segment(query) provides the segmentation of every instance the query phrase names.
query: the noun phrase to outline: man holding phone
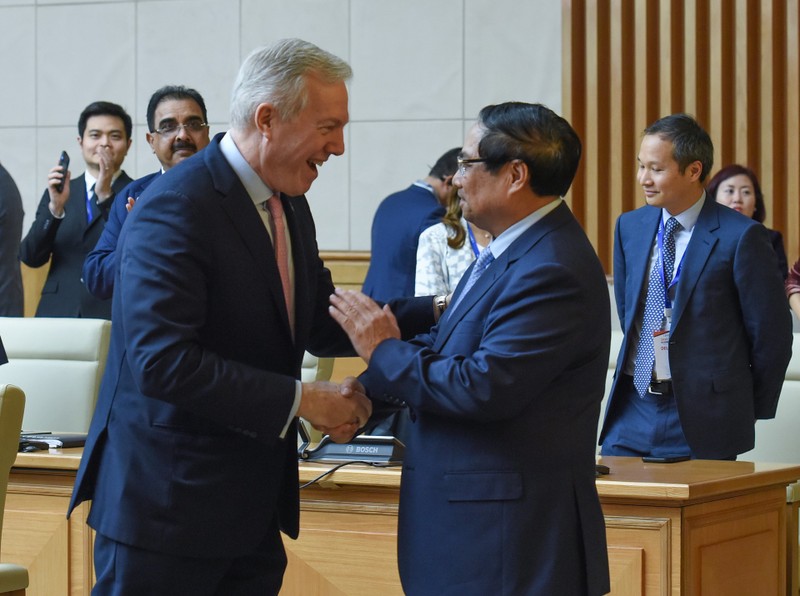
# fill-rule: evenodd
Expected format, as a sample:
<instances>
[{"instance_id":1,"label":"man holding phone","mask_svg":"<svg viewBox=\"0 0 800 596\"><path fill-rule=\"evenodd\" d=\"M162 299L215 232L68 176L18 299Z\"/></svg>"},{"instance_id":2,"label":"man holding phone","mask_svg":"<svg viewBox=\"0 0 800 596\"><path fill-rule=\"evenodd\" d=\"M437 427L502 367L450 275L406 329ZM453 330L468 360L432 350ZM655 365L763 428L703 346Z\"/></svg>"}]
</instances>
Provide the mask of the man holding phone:
<instances>
[{"instance_id":1,"label":"man holding phone","mask_svg":"<svg viewBox=\"0 0 800 596\"><path fill-rule=\"evenodd\" d=\"M111 301L94 298L81 283L81 270L87 254L96 244L103 230L114 195L133 180L120 168L131 145L132 120L122 107L111 102L99 101L90 104L81 113L78 124L79 135L78 141L87 169L83 175L72 180L68 167L68 157L64 156L48 175L48 188L44 193L37 209L36 218L20 247L20 260L30 267L41 267L50 261L50 268L35 316L111 318Z\"/></svg>"}]
</instances>

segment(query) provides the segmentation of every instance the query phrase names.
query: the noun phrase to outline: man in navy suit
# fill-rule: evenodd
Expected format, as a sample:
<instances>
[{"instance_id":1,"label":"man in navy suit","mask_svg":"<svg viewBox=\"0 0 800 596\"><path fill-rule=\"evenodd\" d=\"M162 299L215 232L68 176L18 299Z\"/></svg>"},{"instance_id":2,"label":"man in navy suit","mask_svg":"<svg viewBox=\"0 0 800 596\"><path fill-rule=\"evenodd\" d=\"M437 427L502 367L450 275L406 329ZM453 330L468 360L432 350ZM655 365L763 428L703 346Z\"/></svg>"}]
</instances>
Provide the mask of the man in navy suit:
<instances>
[{"instance_id":1,"label":"man in navy suit","mask_svg":"<svg viewBox=\"0 0 800 596\"><path fill-rule=\"evenodd\" d=\"M658 120L645 130L639 153L638 179L648 205L620 216L615 227L614 282L618 314L625 335L617 361L617 367L600 438L604 455L730 459L754 447L754 420L774 417L785 373L791 354L792 326L774 253L765 227L707 197L703 183L713 164L713 145L707 132L690 116L678 113Z\"/></svg>"},{"instance_id":2,"label":"man in navy suit","mask_svg":"<svg viewBox=\"0 0 800 596\"><path fill-rule=\"evenodd\" d=\"M141 193L164 172L208 145L210 139L207 112L203 98L196 90L182 86L167 85L157 90L150 98L146 115L148 127L146 138L161 165L160 170L133 181L115 197L107 222L95 248L88 255L83 266L82 278L89 292L97 298L108 299L112 296L116 264L115 253L120 232L128 213Z\"/></svg>"},{"instance_id":3,"label":"man in navy suit","mask_svg":"<svg viewBox=\"0 0 800 596\"><path fill-rule=\"evenodd\" d=\"M372 223L370 264L361 290L375 300L384 301L415 295L414 289L418 240L421 232L440 221L445 212L445 207L456 168L456 160L460 148L454 148L442 155L431 169L427 177L414 183L406 189L386 197L378 207Z\"/></svg>"},{"instance_id":4,"label":"man in navy suit","mask_svg":"<svg viewBox=\"0 0 800 596\"><path fill-rule=\"evenodd\" d=\"M131 144L132 120L121 106L110 102L98 101L87 106L81 114L78 123L79 136L78 140L87 169L84 174L72 180L70 172L57 165L51 169L48 178L48 188L43 194L30 230L20 245L20 259L27 265L35 268L51 263L35 316L111 318L111 301L99 299L90 294L81 282L81 271L86 256L95 246L101 234L115 195L133 180L120 168ZM57 187L61 181L65 182L62 192Z\"/></svg>"},{"instance_id":5,"label":"man in navy suit","mask_svg":"<svg viewBox=\"0 0 800 596\"><path fill-rule=\"evenodd\" d=\"M437 326L409 342L402 342L389 307L380 308L361 293L338 291L331 299L334 317L348 332L357 351L369 364L361 380L371 399L408 405L412 419L402 477L398 533L399 572L407 595L606 594L609 584L604 522L595 485L595 438L606 373L610 340L610 310L604 272L591 244L562 198L574 178L581 154L581 141L567 122L542 105L510 103L485 107L468 133L455 178L465 218L491 233L494 239L463 277Z\"/></svg>"},{"instance_id":6,"label":"man in navy suit","mask_svg":"<svg viewBox=\"0 0 800 596\"><path fill-rule=\"evenodd\" d=\"M151 184L126 219L118 243L111 344L105 373L69 510L82 501L92 500L88 522L95 531L96 594L199 595L278 594L286 562L280 531L296 538L299 524L296 416L301 416L338 441L347 441L366 421L372 407L356 383L299 383L304 350L323 356L353 347L328 312L328 298L334 289L330 275L319 257L312 214L304 196L328 158L344 153L344 128L349 119L346 81L352 73L346 62L306 42L290 38L256 50L243 63L232 92L231 129ZM433 322L431 298L409 302L420 328Z\"/></svg>"},{"instance_id":7,"label":"man in navy suit","mask_svg":"<svg viewBox=\"0 0 800 596\"><path fill-rule=\"evenodd\" d=\"M7 170L0 163L0 316L24 316L24 298L18 251L21 236L24 213L21 196L18 187Z\"/></svg>"}]
</instances>

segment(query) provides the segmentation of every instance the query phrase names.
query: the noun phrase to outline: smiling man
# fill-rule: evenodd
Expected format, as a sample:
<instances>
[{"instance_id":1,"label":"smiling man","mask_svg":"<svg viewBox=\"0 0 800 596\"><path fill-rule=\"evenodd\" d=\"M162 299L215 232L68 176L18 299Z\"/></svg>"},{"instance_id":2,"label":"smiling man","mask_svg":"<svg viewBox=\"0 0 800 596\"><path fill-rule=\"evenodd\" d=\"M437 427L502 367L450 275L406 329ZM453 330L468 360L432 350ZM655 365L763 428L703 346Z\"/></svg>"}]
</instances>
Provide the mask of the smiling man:
<instances>
[{"instance_id":1,"label":"smiling man","mask_svg":"<svg viewBox=\"0 0 800 596\"><path fill-rule=\"evenodd\" d=\"M137 201L123 226L119 241L111 339L107 366L70 506L92 499L88 522L95 531L96 594L195 595L278 594L286 561L280 530L296 538L299 524L296 416L301 416L339 441L347 441L371 414L371 405L355 384L298 381L305 349L324 357L353 350L349 340L326 311L333 283L318 254L313 217L304 195L317 177L320 165L344 152L344 128L349 120L346 81L352 74L347 63L309 43L292 38L254 51L243 63L232 92L231 130L217 135L206 148L160 176ZM433 323L433 307L430 299L419 299L420 326Z\"/></svg>"},{"instance_id":2,"label":"smiling man","mask_svg":"<svg viewBox=\"0 0 800 596\"><path fill-rule=\"evenodd\" d=\"M161 169L132 182L116 196L103 232L94 248L88 255L83 265L82 278L90 293L101 300L112 297L116 267L115 253L120 232L127 215L141 193L163 173L208 145L209 141L209 130L206 106L201 95L195 89L171 85L160 88L151 96L147 110L148 131L146 138L161 165Z\"/></svg>"},{"instance_id":3,"label":"smiling man","mask_svg":"<svg viewBox=\"0 0 800 596\"><path fill-rule=\"evenodd\" d=\"M120 168L131 144L132 120L121 106L110 102L98 101L87 106L80 116L78 124L79 135L78 142L87 168L85 174L73 179L69 171L65 172L57 165L51 169L48 178L48 188L44 193L38 207L35 220L20 247L20 260L30 267L40 267L50 262L50 267L35 316L49 316L111 318L111 302L91 295L81 282L81 270L86 256L95 246L103 230L115 193L121 191L132 179ZM62 191L58 191L58 184L65 181Z\"/></svg>"},{"instance_id":4,"label":"smiling man","mask_svg":"<svg viewBox=\"0 0 800 596\"><path fill-rule=\"evenodd\" d=\"M720 205L705 194L703 183L713 164L713 145L707 132L689 115L677 114L660 119L645 130L638 156L638 177L647 205L619 217L616 225L613 272L617 309L624 335L600 439L603 455L642 456L659 459L673 458L732 459L754 447L754 421L774 417L792 345L791 321L776 260L766 229L755 221Z\"/></svg>"},{"instance_id":5,"label":"smiling man","mask_svg":"<svg viewBox=\"0 0 800 596\"><path fill-rule=\"evenodd\" d=\"M390 312L359 292L339 291L332 298L332 314L349 333L358 352L369 364L360 380L375 402L405 403L411 412L401 486L398 527L398 566L403 588L408 595L458 594L512 596L535 594L578 596L606 594L609 589L605 528L595 484L595 441L608 361L610 326L608 294L603 269L587 237L563 199L577 171L582 150L580 140L568 122L541 104L512 102L484 107L467 134L454 179L465 218L495 237L463 277L437 326L407 342L401 341Z\"/></svg>"}]
</instances>

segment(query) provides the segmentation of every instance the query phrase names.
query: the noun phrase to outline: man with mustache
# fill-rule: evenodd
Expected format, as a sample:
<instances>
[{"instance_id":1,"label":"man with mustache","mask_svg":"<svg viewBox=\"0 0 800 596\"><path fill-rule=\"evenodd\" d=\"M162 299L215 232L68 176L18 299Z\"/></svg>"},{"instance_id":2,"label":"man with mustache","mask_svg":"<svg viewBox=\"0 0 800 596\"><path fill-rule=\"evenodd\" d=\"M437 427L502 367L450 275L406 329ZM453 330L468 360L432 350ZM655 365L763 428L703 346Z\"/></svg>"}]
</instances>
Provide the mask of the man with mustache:
<instances>
[{"instance_id":1,"label":"man with mustache","mask_svg":"<svg viewBox=\"0 0 800 596\"><path fill-rule=\"evenodd\" d=\"M151 96L147 110L148 132L145 137L162 166L160 170L131 182L116 198L103 233L94 249L88 254L83 266L82 278L89 292L97 298L107 299L112 297L116 267L115 253L120 232L126 216L141 193L164 172L205 147L209 142L209 130L206 106L202 97L196 90L182 86L167 85L159 89Z\"/></svg>"}]
</instances>

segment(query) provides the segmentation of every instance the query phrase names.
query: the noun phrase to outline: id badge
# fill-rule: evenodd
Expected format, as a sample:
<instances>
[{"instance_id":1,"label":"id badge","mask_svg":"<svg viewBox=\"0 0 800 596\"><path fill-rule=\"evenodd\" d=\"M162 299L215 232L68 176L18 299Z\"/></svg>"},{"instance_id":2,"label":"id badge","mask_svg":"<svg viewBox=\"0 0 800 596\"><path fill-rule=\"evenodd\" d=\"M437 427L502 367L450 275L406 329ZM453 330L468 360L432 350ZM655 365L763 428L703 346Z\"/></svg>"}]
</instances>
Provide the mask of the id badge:
<instances>
[{"instance_id":1,"label":"id badge","mask_svg":"<svg viewBox=\"0 0 800 596\"><path fill-rule=\"evenodd\" d=\"M660 381L671 380L671 374L669 360L669 342L670 334L669 330L658 330L653 333L654 351L654 366L655 380Z\"/></svg>"}]
</instances>

